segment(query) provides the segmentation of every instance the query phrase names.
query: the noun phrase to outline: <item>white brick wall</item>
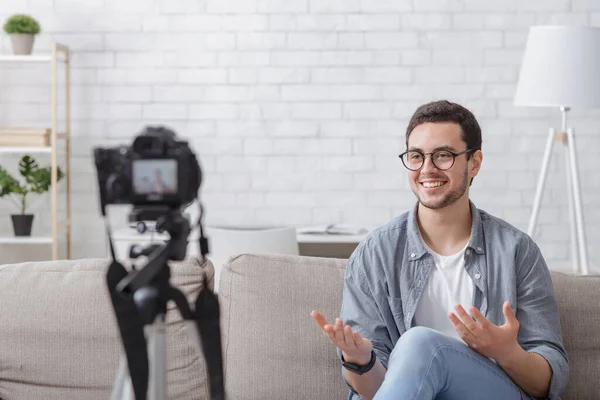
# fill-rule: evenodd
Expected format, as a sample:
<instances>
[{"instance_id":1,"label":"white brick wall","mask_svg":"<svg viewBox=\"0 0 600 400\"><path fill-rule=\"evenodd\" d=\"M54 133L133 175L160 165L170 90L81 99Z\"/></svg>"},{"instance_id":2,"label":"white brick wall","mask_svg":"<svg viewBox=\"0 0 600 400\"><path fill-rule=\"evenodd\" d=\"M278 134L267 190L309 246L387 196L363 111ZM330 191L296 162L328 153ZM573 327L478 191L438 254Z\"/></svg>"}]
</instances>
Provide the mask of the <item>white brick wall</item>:
<instances>
[{"instance_id":1,"label":"white brick wall","mask_svg":"<svg viewBox=\"0 0 600 400\"><path fill-rule=\"evenodd\" d=\"M483 128L484 165L480 176L475 181L471 193L478 206L526 230L548 127L561 121L556 110L514 108L512 101L528 27L534 24L559 23L600 25L600 3L596 0L422 0L53 0L0 0L0 21L17 12L33 13L40 21L44 32L36 40L36 51L44 51L55 38L72 47L74 257L103 256L105 247L91 155L91 147L127 142L148 123L163 123L191 140L205 172L202 191L207 223L284 223L296 225L343 222L370 225L382 224L415 203L397 154L403 150L405 126L417 105L442 97L462 103L474 111ZM48 124L48 66L0 65L0 124ZM600 181L597 177L600 113L575 110L571 122L577 130L590 261L600 257L596 244L600 239ZM569 266L568 219L562 153L557 147L540 218L539 243L549 264L559 269ZM49 257L44 248L0 248L1 261ZM42 198L36 205L36 233L48 232L48 211ZM9 229L11 208L2 201L0 228ZM113 220L123 225L128 207L114 208ZM10 53L10 43L6 35L0 35L0 50ZM17 160L3 156L2 164Z\"/></svg>"}]
</instances>

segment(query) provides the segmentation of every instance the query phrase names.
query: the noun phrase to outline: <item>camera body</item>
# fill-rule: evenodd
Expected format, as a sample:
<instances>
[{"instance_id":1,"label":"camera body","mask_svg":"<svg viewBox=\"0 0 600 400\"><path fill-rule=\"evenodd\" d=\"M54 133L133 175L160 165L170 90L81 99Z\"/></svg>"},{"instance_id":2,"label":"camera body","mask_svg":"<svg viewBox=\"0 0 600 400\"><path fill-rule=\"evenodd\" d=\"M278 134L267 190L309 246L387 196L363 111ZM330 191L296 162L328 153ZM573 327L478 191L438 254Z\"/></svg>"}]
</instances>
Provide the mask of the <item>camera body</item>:
<instances>
[{"instance_id":1,"label":"camera body","mask_svg":"<svg viewBox=\"0 0 600 400\"><path fill-rule=\"evenodd\" d=\"M173 131L161 126L149 126L139 135L134 138L131 146L119 146L112 148L94 147L94 159L97 171L102 215L105 216L105 206L112 204L132 204L139 220L154 220L170 210L177 210L196 199L202 180L201 169L196 157L186 141L178 140Z\"/></svg>"}]
</instances>

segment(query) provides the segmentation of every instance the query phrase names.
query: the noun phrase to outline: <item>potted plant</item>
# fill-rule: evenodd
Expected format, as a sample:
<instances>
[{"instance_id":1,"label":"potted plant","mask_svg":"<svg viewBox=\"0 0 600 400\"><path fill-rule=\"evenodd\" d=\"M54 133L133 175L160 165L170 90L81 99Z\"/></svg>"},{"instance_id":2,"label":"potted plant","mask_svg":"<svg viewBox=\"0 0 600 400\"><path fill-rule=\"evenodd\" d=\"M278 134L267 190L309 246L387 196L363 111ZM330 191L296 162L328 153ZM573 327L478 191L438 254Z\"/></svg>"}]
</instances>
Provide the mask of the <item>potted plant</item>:
<instances>
[{"instance_id":1,"label":"potted plant","mask_svg":"<svg viewBox=\"0 0 600 400\"><path fill-rule=\"evenodd\" d=\"M33 46L35 35L40 34L40 25L35 19L30 16L22 14L17 14L8 18L4 25L4 30L11 38L13 53L16 55L28 55L32 53Z\"/></svg>"},{"instance_id":2,"label":"potted plant","mask_svg":"<svg viewBox=\"0 0 600 400\"><path fill-rule=\"evenodd\" d=\"M40 194L49 190L51 183L51 167L40 168L35 160L26 154L19 162L19 171L26 181L23 183L17 181L7 170L0 166L0 198L7 196L20 210L20 214L15 214L11 215L15 236L30 236L33 219L33 214L26 214L27 206L27 196L31 193L36 193ZM61 180L64 175L60 168L57 168L57 180Z\"/></svg>"}]
</instances>

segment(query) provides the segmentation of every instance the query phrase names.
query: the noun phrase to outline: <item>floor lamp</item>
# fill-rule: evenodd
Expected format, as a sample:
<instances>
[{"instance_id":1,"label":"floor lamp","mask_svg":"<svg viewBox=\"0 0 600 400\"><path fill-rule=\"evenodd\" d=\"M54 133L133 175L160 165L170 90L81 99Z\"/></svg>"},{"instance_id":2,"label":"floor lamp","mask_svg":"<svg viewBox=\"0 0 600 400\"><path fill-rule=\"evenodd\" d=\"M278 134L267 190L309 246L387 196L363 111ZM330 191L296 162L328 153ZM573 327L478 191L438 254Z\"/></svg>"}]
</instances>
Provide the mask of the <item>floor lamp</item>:
<instances>
[{"instance_id":1,"label":"floor lamp","mask_svg":"<svg viewBox=\"0 0 600 400\"><path fill-rule=\"evenodd\" d=\"M585 274L589 273L580 184L574 130L568 126L567 117L571 108L586 109L600 106L600 29L588 27L566 26L535 26L530 28L522 63L514 103L518 106L553 107L560 109L562 116L561 131L550 128L546 143L541 169L536 190L533 208L528 227L528 234L532 236L536 226L554 143L562 142L565 152L565 162L570 220L571 251L573 267L577 272Z\"/></svg>"}]
</instances>

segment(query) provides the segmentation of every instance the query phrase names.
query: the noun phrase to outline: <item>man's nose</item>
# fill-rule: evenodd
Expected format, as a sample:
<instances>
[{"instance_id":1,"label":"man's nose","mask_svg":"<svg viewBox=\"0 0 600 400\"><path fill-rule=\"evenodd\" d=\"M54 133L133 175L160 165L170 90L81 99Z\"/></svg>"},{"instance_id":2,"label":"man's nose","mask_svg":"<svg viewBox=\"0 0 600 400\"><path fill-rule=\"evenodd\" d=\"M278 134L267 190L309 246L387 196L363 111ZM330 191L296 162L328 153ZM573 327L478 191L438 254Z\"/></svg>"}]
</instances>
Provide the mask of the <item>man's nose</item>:
<instances>
[{"instance_id":1,"label":"man's nose","mask_svg":"<svg viewBox=\"0 0 600 400\"><path fill-rule=\"evenodd\" d=\"M433 157L432 159L431 155L426 155L424 158L424 162L421 172L436 171L438 170L436 166L435 166L433 162Z\"/></svg>"}]
</instances>

